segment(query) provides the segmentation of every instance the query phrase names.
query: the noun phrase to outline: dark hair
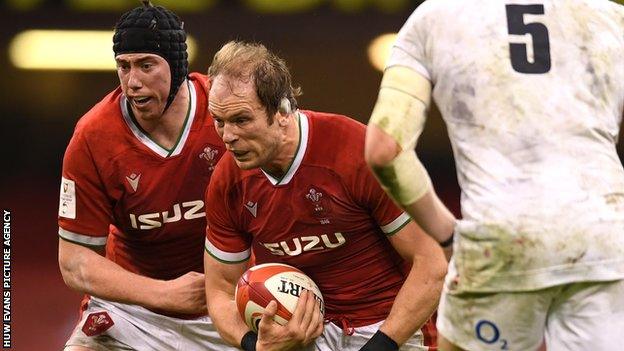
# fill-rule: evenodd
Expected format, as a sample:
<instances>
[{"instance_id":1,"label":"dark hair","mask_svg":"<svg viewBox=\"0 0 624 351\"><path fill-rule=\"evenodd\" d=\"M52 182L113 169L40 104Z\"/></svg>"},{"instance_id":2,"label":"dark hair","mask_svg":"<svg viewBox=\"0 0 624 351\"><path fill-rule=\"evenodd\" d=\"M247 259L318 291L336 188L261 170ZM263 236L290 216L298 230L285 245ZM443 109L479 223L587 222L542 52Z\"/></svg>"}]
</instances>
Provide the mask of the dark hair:
<instances>
[{"instance_id":1,"label":"dark hair","mask_svg":"<svg viewBox=\"0 0 624 351\"><path fill-rule=\"evenodd\" d=\"M297 110L297 102L296 97L301 95L301 88L292 86L290 73L285 61L270 51L262 44L237 41L229 41L215 55L211 65L208 70L210 80L219 75L224 75L245 80L252 79L255 84L256 92L268 115L269 123L273 123L273 116L278 110L283 99L287 99L290 104L290 111Z\"/></svg>"}]
</instances>

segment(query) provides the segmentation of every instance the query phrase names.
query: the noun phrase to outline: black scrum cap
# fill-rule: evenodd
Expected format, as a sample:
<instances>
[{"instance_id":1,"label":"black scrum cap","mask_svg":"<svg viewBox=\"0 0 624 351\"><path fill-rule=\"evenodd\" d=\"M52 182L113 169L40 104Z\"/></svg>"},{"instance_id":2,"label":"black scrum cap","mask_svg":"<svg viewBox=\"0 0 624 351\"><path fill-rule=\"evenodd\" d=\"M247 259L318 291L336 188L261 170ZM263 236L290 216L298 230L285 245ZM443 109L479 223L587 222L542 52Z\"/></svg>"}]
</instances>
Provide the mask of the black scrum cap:
<instances>
[{"instance_id":1,"label":"black scrum cap","mask_svg":"<svg viewBox=\"0 0 624 351\"><path fill-rule=\"evenodd\" d=\"M158 55L164 58L169 64L171 73L171 84L166 109L173 101L180 86L188 75L188 58L185 32L183 23L177 15L162 6L152 6L149 1L143 1L144 5L133 9L123 14L115 26L115 32L113 38L113 49L115 56L126 53L149 53Z\"/></svg>"}]
</instances>

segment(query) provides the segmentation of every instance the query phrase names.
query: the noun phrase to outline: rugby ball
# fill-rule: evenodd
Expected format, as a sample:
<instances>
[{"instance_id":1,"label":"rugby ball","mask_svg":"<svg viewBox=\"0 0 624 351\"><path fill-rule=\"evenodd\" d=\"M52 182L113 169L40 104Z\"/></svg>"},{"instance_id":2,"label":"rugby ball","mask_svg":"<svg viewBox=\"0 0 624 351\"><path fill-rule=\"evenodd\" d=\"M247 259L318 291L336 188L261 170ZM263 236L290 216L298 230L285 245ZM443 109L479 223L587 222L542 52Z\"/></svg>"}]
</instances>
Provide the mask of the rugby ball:
<instances>
[{"instance_id":1,"label":"rugby ball","mask_svg":"<svg viewBox=\"0 0 624 351\"><path fill-rule=\"evenodd\" d=\"M324 302L321 292L313 280L297 268L285 264L273 263L255 265L249 269L242 275L237 284L235 294L237 308L243 320L252 331L257 332L259 323L265 308L272 299L278 303L278 308L274 320L281 325L285 325L291 317L295 309L299 296L304 289L312 292L320 303L321 312L324 316Z\"/></svg>"}]
</instances>

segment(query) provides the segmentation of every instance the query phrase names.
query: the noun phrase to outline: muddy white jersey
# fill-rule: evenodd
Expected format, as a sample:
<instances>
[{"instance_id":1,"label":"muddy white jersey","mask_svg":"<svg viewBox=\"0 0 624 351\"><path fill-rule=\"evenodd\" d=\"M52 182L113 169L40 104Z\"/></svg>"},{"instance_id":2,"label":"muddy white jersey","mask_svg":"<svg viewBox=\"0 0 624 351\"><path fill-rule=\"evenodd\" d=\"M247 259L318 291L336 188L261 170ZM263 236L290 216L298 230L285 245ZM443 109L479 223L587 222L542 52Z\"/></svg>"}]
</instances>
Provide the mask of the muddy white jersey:
<instances>
[{"instance_id":1,"label":"muddy white jersey","mask_svg":"<svg viewBox=\"0 0 624 351\"><path fill-rule=\"evenodd\" d=\"M624 172L616 149L624 102L624 7L606 0L503 1L499 0L429 0L418 7L401 30L387 66L409 66L433 83L433 96L446 123L453 148L462 195L461 201L463 220L458 222L454 263L451 268L458 291L493 291L530 290L576 281L620 279L624 277Z\"/></svg>"}]
</instances>

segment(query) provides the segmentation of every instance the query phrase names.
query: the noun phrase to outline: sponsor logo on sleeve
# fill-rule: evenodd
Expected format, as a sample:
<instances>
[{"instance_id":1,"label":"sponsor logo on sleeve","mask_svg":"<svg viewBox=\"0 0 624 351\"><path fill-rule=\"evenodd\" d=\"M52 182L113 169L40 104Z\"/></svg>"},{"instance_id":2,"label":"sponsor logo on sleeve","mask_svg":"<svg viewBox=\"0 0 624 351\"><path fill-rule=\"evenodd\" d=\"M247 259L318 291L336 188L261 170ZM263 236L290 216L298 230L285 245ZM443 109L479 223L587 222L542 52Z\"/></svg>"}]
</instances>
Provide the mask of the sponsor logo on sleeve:
<instances>
[{"instance_id":1,"label":"sponsor logo on sleeve","mask_svg":"<svg viewBox=\"0 0 624 351\"><path fill-rule=\"evenodd\" d=\"M60 192L59 203L59 216L71 219L76 219L76 204L75 185L75 181L62 177Z\"/></svg>"}]
</instances>

